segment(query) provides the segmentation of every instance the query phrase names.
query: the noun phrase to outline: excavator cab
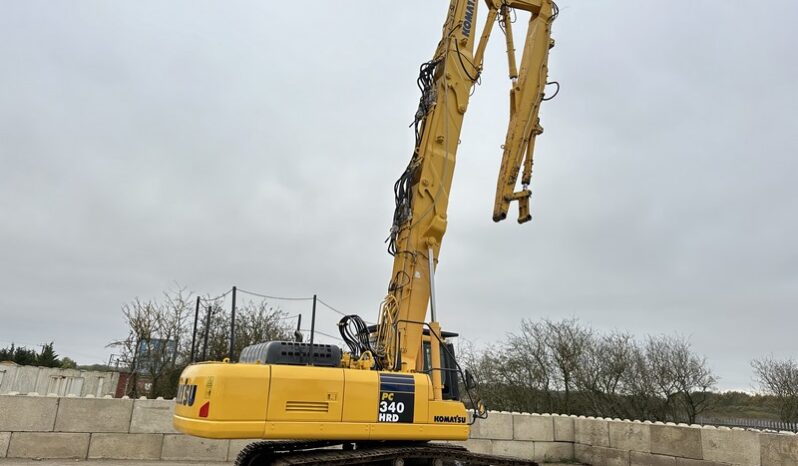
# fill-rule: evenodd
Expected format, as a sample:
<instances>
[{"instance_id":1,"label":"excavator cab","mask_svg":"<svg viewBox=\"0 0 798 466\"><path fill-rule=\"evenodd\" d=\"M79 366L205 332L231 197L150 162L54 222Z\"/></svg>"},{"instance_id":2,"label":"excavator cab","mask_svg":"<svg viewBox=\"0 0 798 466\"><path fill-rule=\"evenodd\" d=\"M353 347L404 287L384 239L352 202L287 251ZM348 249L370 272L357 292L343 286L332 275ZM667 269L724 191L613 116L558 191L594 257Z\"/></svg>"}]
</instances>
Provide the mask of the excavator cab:
<instances>
[{"instance_id":1,"label":"excavator cab","mask_svg":"<svg viewBox=\"0 0 798 466\"><path fill-rule=\"evenodd\" d=\"M442 331L443 342L440 346L442 379L443 385L442 395L444 400L460 401L459 378L460 374L457 366L454 343L447 341L458 336L458 334L453 332ZM423 366L422 371L431 375L431 344L429 330L425 330L422 341L423 349Z\"/></svg>"}]
</instances>

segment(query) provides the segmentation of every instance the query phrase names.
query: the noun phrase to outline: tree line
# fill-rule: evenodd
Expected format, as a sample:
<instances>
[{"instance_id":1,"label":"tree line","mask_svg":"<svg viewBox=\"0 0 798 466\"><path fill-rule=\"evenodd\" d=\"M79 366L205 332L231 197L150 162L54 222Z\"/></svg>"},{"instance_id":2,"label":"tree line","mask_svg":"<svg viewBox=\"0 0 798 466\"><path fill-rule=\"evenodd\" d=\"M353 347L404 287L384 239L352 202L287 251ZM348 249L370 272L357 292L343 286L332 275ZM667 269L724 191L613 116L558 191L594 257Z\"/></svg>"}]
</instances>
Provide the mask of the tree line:
<instances>
[{"instance_id":1,"label":"tree line","mask_svg":"<svg viewBox=\"0 0 798 466\"><path fill-rule=\"evenodd\" d=\"M487 406L497 410L556 413L630 419L695 423L699 417L732 417L770 419L798 423L798 362L767 357L750 361L759 393L752 394L734 391L721 393L717 391L718 377L712 372L705 357L696 353L687 338L667 335L650 336L641 340L626 332L601 333L574 319L555 321L545 319L540 321L523 320L519 331L511 334L501 341L479 350L469 343L460 344L460 360L481 382L480 395Z\"/></svg>"},{"instance_id":2,"label":"tree line","mask_svg":"<svg viewBox=\"0 0 798 466\"><path fill-rule=\"evenodd\" d=\"M22 346L17 346L13 343L8 347L0 348L0 362L6 361L10 361L16 364L26 366L26 365L56 368L74 369L78 366L73 360L67 357L60 358L54 349L54 341L43 345L40 351Z\"/></svg>"},{"instance_id":3,"label":"tree line","mask_svg":"<svg viewBox=\"0 0 798 466\"><path fill-rule=\"evenodd\" d=\"M674 336L653 336L639 342L630 333L616 332L603 334L573 319L559 321L545 320L537 322L523 320L519 332L507 336L505 340L480 351L466 344L461 350L461 357L481 382L480 393L485 404L492 409L513 411L542 412L663 421L692 422L709 406L710 395L718 380L704 358L695 353L687 339Z\"/></svg>"}]
</instances>

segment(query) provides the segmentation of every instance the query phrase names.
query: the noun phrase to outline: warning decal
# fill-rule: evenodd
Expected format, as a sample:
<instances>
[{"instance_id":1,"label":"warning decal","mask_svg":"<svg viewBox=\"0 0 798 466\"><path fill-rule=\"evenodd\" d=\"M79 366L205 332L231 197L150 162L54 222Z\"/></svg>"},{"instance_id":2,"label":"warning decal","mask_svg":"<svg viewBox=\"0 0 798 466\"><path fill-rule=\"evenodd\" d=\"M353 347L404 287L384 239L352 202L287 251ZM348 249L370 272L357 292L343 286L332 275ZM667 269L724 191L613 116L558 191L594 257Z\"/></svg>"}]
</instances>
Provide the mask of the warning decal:
<instances>
[{"instance_id":1,"label":"warning decal","mask_svg":"<svg viewBox=\"0 0 798 466\"><path fill-rule=\"evenodd\" d=\"M380 393L378 403L378 422L399 423L412 423L414 415L415 385L414 377L409 374L379 374L380 380Z\"/></svg>"}]
</instances>

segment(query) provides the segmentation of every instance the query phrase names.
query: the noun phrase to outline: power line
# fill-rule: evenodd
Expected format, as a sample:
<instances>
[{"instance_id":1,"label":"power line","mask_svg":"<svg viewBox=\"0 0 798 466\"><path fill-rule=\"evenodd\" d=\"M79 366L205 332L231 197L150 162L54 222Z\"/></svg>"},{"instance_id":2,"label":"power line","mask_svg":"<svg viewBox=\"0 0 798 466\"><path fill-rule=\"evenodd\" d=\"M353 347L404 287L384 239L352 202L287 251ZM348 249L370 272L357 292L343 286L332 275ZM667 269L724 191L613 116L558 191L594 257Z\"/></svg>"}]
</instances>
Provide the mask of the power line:
<instances>
[{"instance_id":1,"label":"power line","mask_svg":"<svg viewBox=\"0 0 798 466\"><path fill-rule=\"evenodd\" d=\"M335 336L322 332L318 330L315 330L314 333L322 335L339 341L343 341L343 339L339 336ZM300 329L300 331L306 332L310 332L310 329Z\"/></svg>"},{"instance_id":2,"label":"power line","mask_svg":"<svg viewBox=\"0 0 798 466\"><path fill-rule=\"evenodd\" d=\"M259 297L263 299L274 300L297 301L312 301L314 297L291 297L277 296L245 290L237 287L238 292L253 296ZM317 296L316 301L335 313L343 317L347 316L348 314L339 310L326 302ZM214 301L224 297L231 293L233 289L231 289L215 298L209 299L201 298L206 301ZM370 321L364 320L367 324L374 325L375 323ZM297 315L279 319L282 320L286 320Z\"/></svg>"},{"instance_id":3,"label":"power line","mask_svg":"<svg viewBox=\"0 0 798 466\"><path fill-rule=\"evenodd\" d=\"M231 289L220 295L213 298L207 298L200 296L200 299L206 302L213 302L220 299L224 298L232 292L232 287Z\"/></svg>"},{"instance_id":4,"label":"power line","mask_svg":"<svg viewBox=\"0 0 798 466\"><path fill-rule=\"evenodd\" d=\"M317 301L336 313L342 316L346 316L347 314L344 313L333 307L322 300L323 299L317 298Z\"/></svg>"},{"instance_id":5,"label":"power line","mask_svg":"<svg viewBox=\"0 0 798 466\"><path fill-rule=\"evenodd\" d=\"M321 299L317 297L317 301L325 306L334 312L342 316L346 316L349 314L344 313L325 302ZM371 325L374 325L375 323L364 319L365 322Z\"/></svg>"},{"instance_id":6,"label":"power line","mask_svg":"<svg viewBox=\"0 0 798 466\"><path fill-rule=\"evenodd\" d=\"M243 293L263 298L264 299L286 300L289 301L310 301L314 298L310 297L284 297L267 295L259 293L252 292L238 288L237 291Z\"/></svg>"}]
</instances>

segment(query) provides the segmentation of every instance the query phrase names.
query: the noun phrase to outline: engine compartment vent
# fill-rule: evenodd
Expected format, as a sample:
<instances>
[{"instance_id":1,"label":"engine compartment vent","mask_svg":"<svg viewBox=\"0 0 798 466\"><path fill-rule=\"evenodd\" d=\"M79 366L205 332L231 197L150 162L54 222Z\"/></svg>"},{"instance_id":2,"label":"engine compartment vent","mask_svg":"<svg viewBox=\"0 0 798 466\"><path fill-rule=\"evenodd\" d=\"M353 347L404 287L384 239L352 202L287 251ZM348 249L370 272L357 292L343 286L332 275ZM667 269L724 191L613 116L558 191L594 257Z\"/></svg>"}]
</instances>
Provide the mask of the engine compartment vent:
<instances>
[{"instance_id":1,"label":"engine compartment vent","mask_svg":"<svg viewBox=\"0 0 798 466\"><path fill-rule=\"evenodd\" d=\"M286 403L285 410L288 412L300 412L323 413L327 413L329 410L329 402L299 401L287 401Z\"/></svg>"}]
</instances>

